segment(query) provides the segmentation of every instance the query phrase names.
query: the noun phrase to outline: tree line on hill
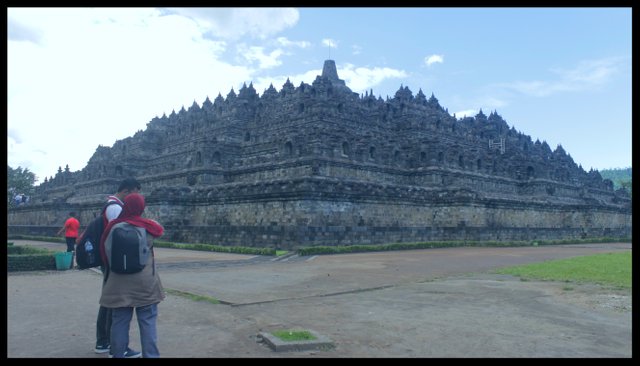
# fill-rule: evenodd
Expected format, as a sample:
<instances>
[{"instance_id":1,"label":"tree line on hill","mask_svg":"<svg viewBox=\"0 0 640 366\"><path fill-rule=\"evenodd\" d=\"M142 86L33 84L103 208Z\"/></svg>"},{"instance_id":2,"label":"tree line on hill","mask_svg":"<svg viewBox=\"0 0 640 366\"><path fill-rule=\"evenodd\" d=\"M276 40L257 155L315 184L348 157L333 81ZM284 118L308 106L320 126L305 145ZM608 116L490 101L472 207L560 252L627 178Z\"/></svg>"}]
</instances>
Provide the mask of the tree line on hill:
<instances>
[{"instance_id":1,"label":"tree line on hill","mask_svg":"<svg viewBox=\"0 0 640 366\"><path fill-rule=\"evenodd\" d=\"M632 167L626 168L620 168L604 169L599 171L599 172L603 179L610 179L614 185L614 189L625 188L631 195L632 189Z\"/></svg>"}]
</instances>

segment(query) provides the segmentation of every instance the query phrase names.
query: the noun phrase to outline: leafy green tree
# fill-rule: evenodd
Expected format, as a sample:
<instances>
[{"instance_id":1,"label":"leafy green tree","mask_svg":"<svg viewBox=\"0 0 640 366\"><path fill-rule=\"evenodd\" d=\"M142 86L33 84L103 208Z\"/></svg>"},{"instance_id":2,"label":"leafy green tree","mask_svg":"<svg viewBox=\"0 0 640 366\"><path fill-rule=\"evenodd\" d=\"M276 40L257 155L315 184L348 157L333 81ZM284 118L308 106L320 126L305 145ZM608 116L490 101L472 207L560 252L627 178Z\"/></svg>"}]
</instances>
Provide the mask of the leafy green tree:
<instances>
[{"instance_id":1,"label":"leafy green tree","mask_svg":"<svg viewBox=\"0 0 640 366\"><path fill-rule=\"evenodd\" d=\"M630 196L632 196L632 180L630 179L626 180L622 180L620 181L620 185L629 192Z\"/></svg>"},{"instance_id":2,"label":"leafy green tree","mask_svg":"<svg viewBox=\"0 0 640 366\"><path fill-rule=\"evenodd\" d=\"M13 198L16 194L24 194L30 197L34 192L35 188L35 184L37 180L35 174L27 168L22 169L19 165L17 169L11 168L8 164L7 169L7 203L9 207L12 204Z\"/></svg>"},{"instance_id":3,"label":"leafy green tree","mask_svg":"<svg viewBox=\"0 0 640 366\"><path fill-rule=\"evenodd\" d=\"M627 168L622 168L604 169L599 171L599 172L603 179L610 179L614 185L614 189L625 188L630 194L631 192L632 170L631 166Z\"/></svg>"}]
</instances>

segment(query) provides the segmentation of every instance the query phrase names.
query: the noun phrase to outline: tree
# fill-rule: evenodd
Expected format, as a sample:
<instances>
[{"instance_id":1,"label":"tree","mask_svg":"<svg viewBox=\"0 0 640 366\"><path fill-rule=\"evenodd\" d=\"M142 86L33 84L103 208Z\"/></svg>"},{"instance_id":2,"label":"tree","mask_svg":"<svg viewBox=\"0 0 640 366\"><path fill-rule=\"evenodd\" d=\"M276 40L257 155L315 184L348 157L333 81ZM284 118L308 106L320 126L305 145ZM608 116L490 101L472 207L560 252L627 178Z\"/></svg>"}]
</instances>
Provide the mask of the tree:
<instances>
[{"instance_id":1,"label":"tree","mask_svg":"<svg viewBox=\"0 0 640 366\"><path fill-rule=\"evenodd\" d=\"M626 180L621 180L620 183L621 187L627 190L628 191L630 196L632 196L632 180L630 179Z\"/></svg>"},{"instance_id":2,"label":"tree","mask_svg":"<svg viewBox=\"0 0 640 366\"><path fill-rule=\"evenodd\" d=\"M600 174L603 179L609 179L613 182L614 186L614 190L621 188L625 188L631 194L632 171L632 167L622 168L605 169L600 171Z\"/></svg>"},{"instance_id":3,"label":"tree","mask_svg":"<svg viewBox=\"0 0 640 366\"><path fill-rule=\"evenodd\" d=\"M13 197L17 194L21 194L22 193L28 196L33 195L35 188L35 184L37 180L35 174L27 168L21 168L20 165L17 169L11 168L8 164L7 169L7 202L8 206L11 205Z\"/></svg>"}]
</instances>

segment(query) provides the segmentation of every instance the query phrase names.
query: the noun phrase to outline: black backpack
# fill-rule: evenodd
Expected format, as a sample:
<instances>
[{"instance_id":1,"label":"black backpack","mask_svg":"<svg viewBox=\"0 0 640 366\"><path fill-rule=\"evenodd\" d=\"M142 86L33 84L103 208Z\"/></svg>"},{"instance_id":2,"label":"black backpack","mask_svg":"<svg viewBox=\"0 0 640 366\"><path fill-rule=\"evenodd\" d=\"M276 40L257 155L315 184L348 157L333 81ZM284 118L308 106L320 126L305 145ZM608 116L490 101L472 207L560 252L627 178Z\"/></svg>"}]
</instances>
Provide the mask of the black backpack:
<instances>
[{"instance_id":1,"label":"black backpack","mask_svg":"<svg viewBox=\"0 0 640 366\"><path fill-rule=\"evenodd\" d=\"M104 230L106 221L105 212L107 207L112 204L120 204L115 201L109 201L102 209L99 215L90 222L82 236L80 241L76 246L76 260L78 269L86 269L100 266L103 264L99 247L102 234Z\"/></svg>"},{"instance_id":2,"label":"black backpack","mask_svg":"<svg viewBox=\"0 0 640 366\"><path fill-rule=\"evenodd\" d=\"M130 274L139 272L144 269L149 257L153 255L152 250L148 245L146 229L132 225L126 222L121 222L112 227L111 232L105 243L105 250L109 264L109 270L121 274Z\"/></svg>"}]
</instances>

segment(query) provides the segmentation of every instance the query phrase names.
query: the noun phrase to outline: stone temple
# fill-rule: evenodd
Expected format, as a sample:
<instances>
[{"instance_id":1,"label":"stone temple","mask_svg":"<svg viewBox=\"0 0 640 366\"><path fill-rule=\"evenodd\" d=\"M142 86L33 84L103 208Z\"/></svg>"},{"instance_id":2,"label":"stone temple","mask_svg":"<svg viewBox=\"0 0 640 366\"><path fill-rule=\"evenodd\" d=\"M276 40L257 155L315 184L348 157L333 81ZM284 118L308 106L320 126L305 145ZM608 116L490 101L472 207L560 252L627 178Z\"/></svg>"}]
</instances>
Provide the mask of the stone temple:
<instances>
[{"instance_id":1,"label":"stone temple","mask_svg":"<svg viewBox=\"0 0 640 366\"><path fill-rule=\"evenodd\" d=\"M124 177L133 176L139 180L147 200L146 216L160 221L166 230L163 240L290 249L302 246L365 244L451 240L520 240L598 237L631 237L632 216L631 199L624 189L614 191L611 180L603 180L597 171L586 172L559 146L553 151L546 142L535 141L511 127L495 112L457 119L446 111L432 94L428 99L420 89L416 95L402 85L393 98L381 99L368 92L362 96L351 91L339 77L333 60L325 61L322 73L311 84L301 83L297 88L288 80L278 92L272 85L259 96L251 84L198 105L150 120L146 129L106 147L100 145L84 169L75 172L59 169L58 174L38 186L30 204L8 212L9 233L53 236L71 210L79 212L81 223L86 224Z\"/></svg>"}]
</instances>

